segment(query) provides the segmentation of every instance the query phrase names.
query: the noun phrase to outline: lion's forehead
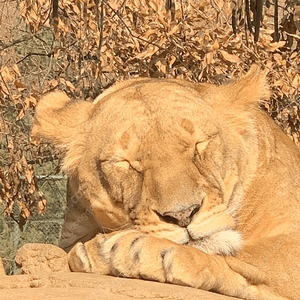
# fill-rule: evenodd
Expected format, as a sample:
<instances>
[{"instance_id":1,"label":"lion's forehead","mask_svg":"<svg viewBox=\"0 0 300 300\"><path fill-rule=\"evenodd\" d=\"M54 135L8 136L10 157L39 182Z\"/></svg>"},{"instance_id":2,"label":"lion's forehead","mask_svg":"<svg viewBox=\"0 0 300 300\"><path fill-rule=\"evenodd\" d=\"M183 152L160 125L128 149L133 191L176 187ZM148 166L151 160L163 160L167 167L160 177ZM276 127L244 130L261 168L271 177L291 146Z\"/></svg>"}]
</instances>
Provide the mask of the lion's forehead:
<instances>
[{"instance_id":1,"label":"lion's forehead","mask_svg":"<svg viewBox=\"0 0 300 300\"><path fill-rule=\"evenodd\" d=\"M181 157L191 159L197 142L201 142L216 133L217 124L214 120L212 108L201 98L201 93L189 84L183 86L177 82L167 81L152 81L150 86L147 80L136 81L119 89L118 85L106 95L96 100L92 113L96 119L88 139L93 141L100 147L94 147L100 160L110 160L117 161L121 160L136 161L154 160L161 161L167 159L172 152L176 158Z\"/></svg>"},{"instance_id":2,"label":"lion's forehead","mask_svg":"<svg viewBox=\"0 0 300 300\"><path fill-rule=\"evenodd\" d=\"M101 118L119 114L119 118L129 120L134 116L138 116L147 119L163 119L182 115L194 117L199 116L199 111L206 111L211 109L205 100L205 96L196 89L194 85L186 82L184 86L180 82L169 80L158 80L160 81L151 80L151 85L148 80L129 82L128 86L117 85L110 89L110 93L104 93L104 96L100 96L95 100L92 114L100 115Z\"/></svg>"},{"instance_id":3,"label":"lion's forehead","mask_svg":"<svg viewBox=\"0 0 300 300\"><path fill-rule=\"evenodd\" d=\"M169 158L172 154L184 156L187 152L193 153L197 139L194 133L195 129L193 123L184 119L179 124L169 124L169 126L151 126L149 123L139 127L135 125L124 128L119 128L117 132L104 146L103 143L100 152L107 158L115 156L116 160L124 158L124 159L142 161L153 159L163 160Z\"/></svg>"},{"instance_id":4,"label":"lion's forehead","mask_svg":"<svg viewBox=\"0 0 300 300\"><path fill-rule=\"evenodd\" d=\"M174 101L179 101L182 103L188 103L200 97L199 89L195 88L195 85L188 82L183 82L171 80L157 80L149 79L147 80L131 81L125 86L119 85L123 87L119 89L117 85L113 88L107 96L107 100L112 97L117 98L123 97L127 99L142 99L145 101L156 103L159 102L167 103L168 99Z\"/></svg>"}]
</instances>

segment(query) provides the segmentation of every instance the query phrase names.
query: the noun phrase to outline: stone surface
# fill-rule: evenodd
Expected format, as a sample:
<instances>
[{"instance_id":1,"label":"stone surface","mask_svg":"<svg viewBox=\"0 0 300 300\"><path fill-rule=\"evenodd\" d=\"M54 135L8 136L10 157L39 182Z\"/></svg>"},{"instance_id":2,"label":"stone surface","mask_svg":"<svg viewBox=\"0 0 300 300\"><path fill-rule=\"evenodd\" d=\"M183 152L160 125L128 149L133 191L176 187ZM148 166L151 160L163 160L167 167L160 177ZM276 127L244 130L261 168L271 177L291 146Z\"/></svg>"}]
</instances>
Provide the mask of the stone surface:
<instances>
[{"instance_id":1,"label":"stone surface","mask_svg":"<svg viewBox=\"0 0 300 300\"><path fill-rule=\"evenodd\" d=\"M68 273L40 273L33 275L23 275L5 276L0 279L0 299L11 300L19 299L26 300L87 300L136 300L140 299L147 300L160 300L164 299L168 300L233 300L238 298L228 297L213 293L176 285L166 284L141 280L112 277L102 275L70 272Z\"/></svg>"},{"instance_id":2,"label":"stone surface","mask_svg":"<svg viewBox=\"0 0 300 300\"><path fill-rule=\"evenodd\" d=\"M41 244L33 243L31 244L26 244L19 249L15 259L17 264L21 269L21 274L34 274L41 271L46 272L66 272L70 271L67 258L67 253L59 247L49 244Z\"/></svg>"},{"instance_id":3,"label":"stone surface","mask_svg":"<svg viewBox=\"0 0 300 300\"><path fill-rule=\"evenodd\" d=\"M122 278L93 274L70 272L68 265L66 252L60 248L53 245L41 244L25 244L18 252L16 258L16 263L20 266L23 275L5 276L1 276L0 281L0 299L10 300L14 300L19 298L23 300L53 300L80 300L84 299L89 300L128 300L132 299L157 300L165 299L174 300L233 300L238 298L228 297L213 293L186 287L170 284L165 284L143 280Z\"/></svg>"}]
</instances>

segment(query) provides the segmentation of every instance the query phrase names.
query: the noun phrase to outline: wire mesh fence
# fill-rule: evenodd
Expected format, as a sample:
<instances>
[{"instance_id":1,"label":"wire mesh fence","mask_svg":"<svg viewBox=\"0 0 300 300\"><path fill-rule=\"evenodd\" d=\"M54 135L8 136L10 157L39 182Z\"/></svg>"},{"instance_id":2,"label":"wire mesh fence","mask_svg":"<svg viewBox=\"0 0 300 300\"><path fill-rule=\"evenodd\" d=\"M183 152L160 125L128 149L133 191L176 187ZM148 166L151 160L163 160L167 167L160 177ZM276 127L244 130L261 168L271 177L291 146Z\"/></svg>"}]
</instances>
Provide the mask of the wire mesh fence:
<instances>
[{"instance_id":1,"label":"wire mesh fence","mask_svg":"<svg viewBox=\"0 0 300 300\"><path fill-rule=\"evenodd\" d=\"M61 175L54 175L50 176L39 176L38 180L38 184L41 190L44 192L48 202L46 210L43 215L38 213L37 207L34 212L26 222L21 229L18 223L18 218L19 214L17 204L11 216L5 217L2 213L0 216L0 254L3 259L4 264L7 274L17 274L19 269L16 265L14 260L17 250L23 245L27 243L48 243L58 245L62 228L64 221L64 214L66 207L66 194L67 178Z\"/></svg>"}]
</instances>

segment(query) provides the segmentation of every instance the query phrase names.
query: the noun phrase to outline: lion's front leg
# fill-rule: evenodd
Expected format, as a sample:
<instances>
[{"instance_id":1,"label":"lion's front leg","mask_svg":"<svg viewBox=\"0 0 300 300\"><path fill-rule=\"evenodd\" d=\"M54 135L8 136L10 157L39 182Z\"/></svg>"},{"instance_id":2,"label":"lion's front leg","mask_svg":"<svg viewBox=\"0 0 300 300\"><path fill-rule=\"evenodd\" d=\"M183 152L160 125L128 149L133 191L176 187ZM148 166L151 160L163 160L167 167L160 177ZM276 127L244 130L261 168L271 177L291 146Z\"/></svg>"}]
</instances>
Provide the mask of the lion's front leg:
<instances>
[{"instance_id":1,"label":"lion's front leg","mask_svg":"<svg viewBox=\"0 0 300 300\"><path fill-rule=\"evenodd\" d=\"M170 271L170 266L171 262L169 257L175 247L178 247L178 245L166 239L160 239L135 231L120 232L114 235L109 235L99 234L93 239L85 243L77 243L68 255L70 267L72 271L87 272L113 275L117 276L148 279L163 282L167 282L167 275Z\"/></svg>"},{"instance_id":2,"label":"lion's front leg","mask_svg":"<svg viewBox=\"0 0 300 300\"><path fill-rule=\"evenodd\" d=\"M264 280L251 271L242 273L237 271L238 267L231 268L225 258L218 255L210 255L190 246L180 245L165 239L154 237L150 235L135 231L125 231L116 234L108 238L101 234L85 244L79 243L73 248L69 254L69 258L70 268L74 271L89 272L114 275L118 276L144 279L177 284L189 286L201 289L214 291L225 295L239 297L243 299L264 300L282 300L287 299L274 294L268 287ZM232 265L240 264L238 260L229 263ZM242 269L245 270L245 263L241 262Z\"/></svg>"},{"instance_id":3,"label":"lion's front leg","mask_svg":"<svg viewBox=\"0 0 300 300\"><path fill-rule=\"evenodd\" d=\"M117 276L148 279L157 281L183 284L193 286L192 277L192 268L185 276L184 281L175 273L184 273L181 270L187 262L182 255L186 256L183 248L185 247L177 244L166 239L157 238L137 231L124 231L111 236L102 234L98 234L95 238L85 243L77 243L68 255L70 267L72 271L87 272L105 274L109 274ZM187 280L191 274L191 280ZM183 258L182 262L180 257Z\"/></svg>"}]
</instances>

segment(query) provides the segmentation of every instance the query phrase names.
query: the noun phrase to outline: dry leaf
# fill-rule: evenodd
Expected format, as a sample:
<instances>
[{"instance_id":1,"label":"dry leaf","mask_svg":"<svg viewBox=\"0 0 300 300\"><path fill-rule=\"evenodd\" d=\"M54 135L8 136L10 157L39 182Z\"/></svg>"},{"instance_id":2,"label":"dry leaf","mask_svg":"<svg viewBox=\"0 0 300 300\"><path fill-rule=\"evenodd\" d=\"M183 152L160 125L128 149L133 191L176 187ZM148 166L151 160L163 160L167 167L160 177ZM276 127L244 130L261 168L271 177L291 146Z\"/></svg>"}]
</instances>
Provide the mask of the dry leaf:
<instances>
[{"instance_id":1,"label":"dry leaf","mask_svg":"<svg viewBox=\"0 0 300 300\"><path fill-rule=\"evenodd\" d=\"M151 56L156 52L157 52L159 48L156 46L150 45L147 49L147 50L143 52L136 55L135 58L140 59L144 59Z\"/></svg>"},{"instance_id":2,"label":"dry leaf","mask_svg":"<svg viewBox=\"0 0 300 300\"><path fill-rule=\"evenodd\" d=\"M217 39L213 42L215 43L212 45L213 50L215 50L219 49L219 43Z\"/></svg>"},{"instance_id":3,"label":"dry leaf","mask_svg":"<svg viewBox=\"0 0 300 300\"><path fill-rule=\"evenodd\" d=\"M276 61L278 65L281 65L282 63L282 57L279 53L275 53L273 56L274 60Z\"/></svg>"},{"instance_id":4,"label":"dry leaf","mask_svg":"<svg viewBox=\"0 0 300 300\"><path fill-rule=\"evenodd\" d=\"M47 201L45 198L41 200L38 202L38 210L39 214L44 214L46 210Z\"/></svg>"},{"instance_id":5,"label":"dry leaf","mask_svg":"<svg viewBox=\"0 0 300 300\"><path fill-rule=\"evenodd\" d=\"M7 95L9 95L9 91L6 85L2 80L0 83L1 91L2 91Z\"/></svg>"},{"instance_id":6,"label":"dry leaf","mask_svg":"<svg viewBox=\"0 0 300 300\"><path fill-rule=\"evenodd\" d=\"M239 63L241 62L240 58L236 55L230 54L223 50L219 50L219 51L224 59L227 61L234 63Z\"/></svg>"},{"instance_id":7,"label":"dry leaf","mask_svg":"<svg viewBox=\"0 0 300 300\"><path fill-rule=\"evenodd\" d=\"M171 29L167 34L168 36L178 33L180 30L180 26L178 25L176 25L171 28Z\"/></svg>"},{"instance_id":8,"label":"dry leaf","mask_svg":"<svg viewBox=\"0 0 300 300\"><path fill-rule=\"evenodd\" d=\"M22 82L16 80L14 83L14 84L17 88L19 92L21 92L25 90L26 90L26 88Z\"/></svg>"},{"instance_id":9,"label":"dry leaf","mask_svg":"<svg viewBox=\"0 0 300 300\"><path fill-rule=\"evenodd\" d=\"M25 171L25 177L28 183L32 183L33 177L33 173L34 173L32 169L32 166L30 165L28 165Z\"/></svg>"},{"instance_id":10,"label":"dry leaf","mask_svg":"<svg viewBox=\"0 0 300 300\"><path fill-rule=\"evenodd\" d=\"M17 201L18 203L18 205L21 211L20 214L25 220L29 218L30 214L30 212L26 205L21 201L19 200Z\"/></svg>"},{"instance_id":11,"label":"dry leaf","mask_svg":"<svg viewBox=\"0 0 300 300\"><path fill-rule=\"evenodd\" d=\"M27 98L26 97L25 104L25 108L28 109L28 108L36 106L37 102L37 99L35 97L31 96Z\"/></svg>"},{"instance_id":12,"label":"dry leaf","mask_svg":"<svg viewBox=\"0 0 300 300\"><path fill-rule=\"evenodd\" d=\"M11 138L8 143L8 149L9 149L13 150L14 148L13 140Z\"/></svg>"},{"instance_id":13,"label":"dry leaf","mask_svg":"<svg viewBox=\"0 0 300 300\"><path fill-rule=\"evenodd\" d=\"M287 33L286 34L298 40L300 40L300 36L295 34ZM300 24L300 23L299 22L299 24Z\"/></svg>"},{"instance_id":14,"label":"dry leaf","mask_svg":"<svg viewBox=\"0 0 300 300\"><path fill-rule=\"evenodd\" d=\"M75 87L74 86L70 81L66 80L65 83L68 88L73 91L75 90Z\"/></svg>"},{"instance_id":15,"label":"dry leaf","mask_svg":"<svg viewBox=\"0 0 300 300\"><path fill-rule=\"evenodd\" d=\"M19 68L17 64L14 64L13 67L13 69L18 76L22 76L21 75Z\"/></svg>"},{"instance_id":16,"label":"dry leaf","mask_svg":"<svg viewBox=\"0 0 300 300\"><path fill-rule=\"evenodd\" d=\"M155 65L157 66L159 70L165 74L167 73L167 65L161 61L159 61L161 60L157 61Z\"/></svg>"},{"instance_id":17,"label":"dry leaf","mask_svg":"<svg viewBox=\"0 0 300 300\"><path fill-rule=\"evenodd\" d=\"M267 49L268 51L272 52L277 50L285 45L286 43L285 41L282 41L273 43L265 44L264 45Z\"/></svg>"},{"instance_id":18,"label":"dry leaf","mask_svg":"<svg viewBox=\"0 0 300 300\"><path fill-rule=\"evenodd\" d=\"M25 113L23 109L21 110L20 111L16 119L17 120L21 120L25 115Z\"/></svg>"},{"instance_id":19,"label":"dry leaf","mask_svg":"<svg viewBox=\"0 0 300 300\"><path fill-rule=\"evenodd\" d=\"M16 164L17 168L19 172L22 172L23 168L21 163L20 162L19 160Z\"/></svg>"},{"instance_id":20,"label":"dry leaf","mask_svg":"<svg viewBox=\"0 0 300 300\"><path fill-rule=\"evenodd\" d=\"M209 52L205 55L204 60L206 66L211 64L212 60L213 62L214 53L216 52L212 51L214 52Z\"/></svg>"},{"instance_id":21,"label":"dry leaf","mask_svg":"<svg viewBox=\"0 0 300 300\"><path fill-rule=\"evenodd\" d=\"M7 66L2 66L0 73L1 71L1 75L6 82L13 81L15 76L14 75L11 69Z\"/></svg>"},{"instance_id":22,"label":"dry leaf","mask_svg":"<svg viewBox=\"0 0 300 300\"><path fill-rule=\"evenodd\" d=\"M176 60L176 57L172 55L169 62L169 68L172 68L173 65Z\"/></svg>"},{"instance_id":23,"label":"dry leaf","mask_svg":"<svg viewBox=\"0 0 300 300\"><path fill-rule=\"evenodd\" d=\"M300 87L300 75L298 74L297 73L292 82L292 86L296 89Z\"/></svg>"},{"instance_id":24,"label":"dry leaf","mask_svg":"<svg viewBox=\"0 0 300 300\"><path fill-rule=\"evenodd\" d=\"M58 81L54 79L51 79L49 82L52 87L56 87L58 85Z\"/></svg>"}]
</instances>

